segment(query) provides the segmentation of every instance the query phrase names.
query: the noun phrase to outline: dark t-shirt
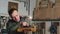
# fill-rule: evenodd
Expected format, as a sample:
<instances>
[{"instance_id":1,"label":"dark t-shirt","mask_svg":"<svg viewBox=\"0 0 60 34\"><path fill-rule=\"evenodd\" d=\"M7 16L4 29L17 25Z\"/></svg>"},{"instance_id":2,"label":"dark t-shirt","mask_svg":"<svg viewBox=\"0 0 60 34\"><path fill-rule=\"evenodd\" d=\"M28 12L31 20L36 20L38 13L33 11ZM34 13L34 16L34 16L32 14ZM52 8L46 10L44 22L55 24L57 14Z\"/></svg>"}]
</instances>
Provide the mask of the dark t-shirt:
<instances>
[{"instance_id":1,"label":"dark t-shirt","mask_svg":"<svg viewBox=\"0 0 60 34\"><path fill-rule=\"evenodd\" d=\"M7 33L10 34L24 34L24 32L17 32L18 27L19 29L20 23L15 21L11 19L7 22L6 26L7 30Z\"/></svg>"}]
</instances>

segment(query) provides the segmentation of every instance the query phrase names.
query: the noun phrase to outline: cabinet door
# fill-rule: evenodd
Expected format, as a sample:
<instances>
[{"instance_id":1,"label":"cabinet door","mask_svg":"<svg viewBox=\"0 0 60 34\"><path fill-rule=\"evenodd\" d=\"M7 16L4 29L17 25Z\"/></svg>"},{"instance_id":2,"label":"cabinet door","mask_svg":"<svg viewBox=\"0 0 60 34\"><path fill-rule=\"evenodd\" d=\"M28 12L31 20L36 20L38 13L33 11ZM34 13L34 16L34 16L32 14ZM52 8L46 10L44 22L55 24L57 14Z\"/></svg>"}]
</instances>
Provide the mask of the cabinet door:
<instances>
[{"instance_id":1,"label":"cabinet door","mask_svg":"<svg viewBox=\"0 0 60 34\"><path fill-rule=\"evenodd\" d=\"M38 2L36 3L36 7L34 11L34 14L33 17L34 17L34 20L41 20L42 18L44 20L48 19L48 20L53 20L54 18L56 20L60 19L60 0L56 0L56 2L54 6L53 5L50 1L47 0L45 0L48 1L48 5L47 5L47 2L45 2L46 4L45 5L47 5L47 7L46 6L42 7L44 2L40 0L40 1L38 0ZM43 3L41 4L41 2ZM40 4L39 3L40 3ZM53 6L53 7L52 6Z\"/></svg>"},{"instance_id":2,"label":"cabinet door","mask_svg":"<svg viewBox=\"0 0 60 34\"><path fill-rule=\"evenodd\" d=\"M52 18L52 14L51 11L52 13L50 5L48 1L49 0L37 0L36 7L34 11L34 19L38 20L43 19L51 19Z\"/></svg>"},{"instance_id":3,"label":"cabinet door","mask_svg":"<svg viewBox=\"0 0 60 34\"><path fill-rule=\"evenodd\" d=\"M53 13L54 11L54 18L59 19L60 19L60 0L56 0L56 2L55 7Z\"/></svg>"},{"instance_id":4,"label":"cabinet door","mask_svg":"<svg viewBox=\"0 0 60 34\"><path fill-rule=\"evenodd\" d=\"M10 2L8 2L8 10L12 8L18 9L18 3Z\"/></svg>"}]
</instances>

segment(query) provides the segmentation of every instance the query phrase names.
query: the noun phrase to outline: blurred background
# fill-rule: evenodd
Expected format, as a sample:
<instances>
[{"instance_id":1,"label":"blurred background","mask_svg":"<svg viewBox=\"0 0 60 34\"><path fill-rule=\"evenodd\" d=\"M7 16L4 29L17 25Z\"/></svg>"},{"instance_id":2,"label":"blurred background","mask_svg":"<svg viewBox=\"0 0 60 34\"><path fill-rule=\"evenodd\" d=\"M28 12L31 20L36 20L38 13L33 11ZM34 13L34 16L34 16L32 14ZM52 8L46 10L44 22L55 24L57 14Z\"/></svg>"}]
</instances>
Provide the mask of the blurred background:
<instances>
[{"instance_id":1,"label":"blurred background","mask_svg":"<svg viewBox=\"0 0 60 34\"><path fill-rule=\"evenodd\" d=\"M30 26L31 24L31 27L37 26L35 27L39 28L38 31L34 32L30 31L26 34L60 34L60 0L0 0L0 34L7 34L6 31L6 24L7 22L10 18L8 14L8 10L11 8L15 8L19 10L18 11L20 15L20 16L29 17L29 19L25 19L29 24Z\"/></svg>"}]
</instances>

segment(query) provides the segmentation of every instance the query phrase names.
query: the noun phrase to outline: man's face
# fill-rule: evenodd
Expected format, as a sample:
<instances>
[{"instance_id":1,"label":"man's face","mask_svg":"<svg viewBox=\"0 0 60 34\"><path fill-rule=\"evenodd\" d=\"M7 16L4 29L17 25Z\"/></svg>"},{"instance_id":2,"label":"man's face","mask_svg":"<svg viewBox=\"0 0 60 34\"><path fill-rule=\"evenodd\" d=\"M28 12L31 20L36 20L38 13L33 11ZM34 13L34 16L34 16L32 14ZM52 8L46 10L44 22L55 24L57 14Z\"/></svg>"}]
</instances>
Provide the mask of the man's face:
<instances>
[{"instance_id":1,"label":"man's face","mask_svg":"<svg viewBox=\"0 0 60 34\"><path fill-rule=\"evenodd\" d=\"M20 20L19 14L18 14L17 10L14 10L12 14L11 15L13 20L19 22Z\"/></svg>"}]
</instances>

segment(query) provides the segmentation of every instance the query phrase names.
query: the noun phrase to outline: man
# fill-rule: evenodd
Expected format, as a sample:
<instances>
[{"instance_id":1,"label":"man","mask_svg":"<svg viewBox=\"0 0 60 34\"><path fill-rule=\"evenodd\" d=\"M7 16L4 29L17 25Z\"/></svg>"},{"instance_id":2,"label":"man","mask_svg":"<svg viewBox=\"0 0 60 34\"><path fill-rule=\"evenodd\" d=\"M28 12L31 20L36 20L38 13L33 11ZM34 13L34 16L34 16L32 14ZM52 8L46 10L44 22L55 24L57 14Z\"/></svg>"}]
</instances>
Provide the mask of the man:
<instances>
[{"instance_id":1,"label":"man","mask_svg":"<svg viewBox=\"0 0 60 34\"><path fill-rule=\"evenodd\" d=\"M11 18L7 23L6 29L7 27L7 33L10 34L24 34L24 32L18 32L17 29L19 28L20 24L20 20L21 18L18 13L17 9L13 9L15 8L11 9L8 11L8 13ZM26 24L26 23L25 22L25 24ZM24 26L25 26L25 25L24 24Z\"/></svg>"}]
</instances>

